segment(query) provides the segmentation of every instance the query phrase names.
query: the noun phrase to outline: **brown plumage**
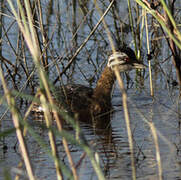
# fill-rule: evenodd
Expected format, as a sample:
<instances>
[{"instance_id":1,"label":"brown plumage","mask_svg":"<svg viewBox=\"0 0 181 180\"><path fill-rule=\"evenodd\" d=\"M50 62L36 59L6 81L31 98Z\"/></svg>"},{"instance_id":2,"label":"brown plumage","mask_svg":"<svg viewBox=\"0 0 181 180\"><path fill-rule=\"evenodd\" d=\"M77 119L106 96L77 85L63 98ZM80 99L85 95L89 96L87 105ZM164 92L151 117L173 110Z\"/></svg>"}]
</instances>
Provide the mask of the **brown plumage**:
<instances>
[{"instance_id":1,"label":"brown plumage","mask_svg":"<svg viewBox=\"0 0 181 180\"><path fill-rule=\"evenodd\" d=\"M81 85L68 85L64 86L64 92L61 87L61 89L57 89L57 92L55 92L56 96L56 100L55 100L59 107L65 109L70 112L73 112L81 121L85 121L95 119L101 116L103 120L105 114L107 116L112 108L111 103L111 94L113 85L116 79L114 73L114 67L117 66L120 71L121 72L128 71L134 69L145 68L145 66L141 63L137 61L134 52L129 48L125 48L127 49L120 51L122 52L117 52L109 57L108 62L108 64L104 69L99 79L95 88L94 89Z\"/></svg>"}]
</instances>

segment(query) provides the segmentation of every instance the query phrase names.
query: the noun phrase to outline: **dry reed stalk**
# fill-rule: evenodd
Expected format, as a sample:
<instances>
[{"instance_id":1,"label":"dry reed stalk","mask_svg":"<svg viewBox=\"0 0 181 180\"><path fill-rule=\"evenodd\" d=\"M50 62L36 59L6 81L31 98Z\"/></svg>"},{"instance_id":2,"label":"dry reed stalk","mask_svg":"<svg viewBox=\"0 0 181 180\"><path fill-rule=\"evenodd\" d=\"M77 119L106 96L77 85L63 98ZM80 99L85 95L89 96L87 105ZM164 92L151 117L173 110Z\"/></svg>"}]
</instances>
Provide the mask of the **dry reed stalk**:
<instances>
[{"instance_id":1,"label":"dry reed stalk","mask_svg":"<svg viewBox=\"0 0 181 180\"><path fill-rule=\"evenodd\" d=\"M156 157L158 168L158 170L159 180L162 180L163 179L162 168L161 159L160 155L160 151L159 146L157 132L156 134L156 129L153 122L149 122L150 129L153 136L154 144L155 142Z\"/></svg>"},{"instance_id":2,"label":"dry reed stalk","mask_svg":"<svg viewBox=\"0 0 181 180\"><path fill-rule=\"evenodd\" d=\"M84 41L76 51L73 56L69 61L67 65L62 71L60 75L60 76L66 72L66 71L74 61L76 56L78 55L81 50L86 44L90 38L94 33L103 20L105 16L106 16L113 4L115 0L113 0L110 4L106 10L102 15L98 22L97 23L94 27L93 29ZM53 82L56 83L58 81L59 77Z\"/></svg>"},{"instance_id":3,"label":"dry reed stalk","mask_svg":"<svg viewBox=\"0 0 181 180\"><path fill-rule=\"evenodd\" d=\"M177 47L176 46L175 41L174 43L173 39L169 38L168 40L166 39L170 48L170 49L172 53L172 61L175 67L178 80L179 81L180 89L181 91L181 58ZM173 18L174 12L174 2L171 2L173 3L169 5L172 6L168 9L165 3L164 2L165 9L164 7L164 11L166 22L167 27L169 28L172 33L174 33L174 31L178 31L175 21ZM172 10L169 10L170 8ZM181 40L180 41L181 43Z\"/></svg>"},{"instance_id":4,"label":"dry reed stalk","mask_svg":"<svg viewBox=\"0 0 181 180\"><path fill-rule=\"evenodd\" d=\"M150 13L160 24L162 28L166 31L170 38L174 41L177 46L181 49L181 42L180 44L181 40L180 42L176 37L178 36L181 37L181 34L178 30L177 34L174 30L174 35L167 26L166 21L166 19L156 10L152 9L150 3L145 0L144 0L144 4L141 0L136 0L136 2Z\"/></svg>"},{"instance_id":5,"label":"dry reed stalk","mask_svg":"<svg viewBox=\"0 0 181 180\"><path fill-rule=\"evenodd\" d=\"M146 119L136 106L135 106L133 102L132 101L132 106L133 104L136 109L138 113L142 118L142 119L150 128L150 129L153 139L155 145L156 157L157 164L158 168L158 174L159 180L162 180L163 178L162 164L161 161L160 150L158 141L158 137L157 134L159 134L159 135L170 147L171 148L172 148L172 144L168 142L168 138L167 140L158 130L157 131L153 122L152 123L152 118L150 121ZM150 113L153 114L153 112Z\"/></svg>"},{"instance_id":6,"label":"dry reed stalk","mask_svg":"<svg viewBox=\"0 0 181 180\"><path fill-rule=\"evenodd\" d=\"M68 144L65 138L62 139L66 154L67 154L71 169L72 169L72 172L75 180L79 179L78 178L78 177L75 167L73 160L71 156L70 150L69 149ZM43 74L42 78L44 81L43 80L44 84L43 82L45 88L48 99L48 102L49 100L51 106L53 107L54 103L54 102L51 95L46 79L44 79L44 75ZM62 131L62 125L57 111L53 109L53 114L56 121L57 125L59 131ZM42 33L44 33L44 30L42 25L41 27ZM45 35L42 34L44 41L45 44L46 42L44 36ZM39 10L41 10L40 3L39 4Z\"/></svg>"},{"instance_id":7,"label":"dry reed stalk","mask_svg":"<svg viewBox=\"0 0 181 180\"><path fill-rule=\"evenodd\" d=\"M0 68L0 76L2 83L5 94L8 104L9 107L12 114L12 117L14 125L16 129L16 132L19 143L20 144L20 148L23 160L24 160L26 168L28 175L31 180L35 180L35 179L31 163L28 153L28 151L26 147L26 143L25 143L22 131L20 125L20 115L17 109L16 108L15 101L11 94L11 93L8 89L3 75L1 67Z\"/></svg>"},{"instance_id":8,"label":"dry reed stalk","mask_svg":"<svg viewBox=\"0 0 181 180\"><path fill-rule=\"evenodd\" d=\"M44 71L39 62L40 56L41 58L39 43L37 43L37 35L34 28L31 10L30 6L29 1L25 1L25 6L26 12L28 19L28 24L26 21L25 14L23 9L20 3L18 1L18 6L20 10L21 16L23 20L24 21L21 21L15 10L13 5L11 1L8 1L9 4L16 19L20 29L23 34L24 37L31 53L34 61L38 69L39 76L42 83L45 89L46 94L49 102L50 102L51 107L53 107L54 103L51 95L47 79ZM72 159L69 150L68 152L68 147L67 143L65 139L63 139L65 150L69 158L68 157L69 161L71 159L72 161L70 162L72 170L73 169L74 169L73 172L76 180L76 172L73 165L73 161ZM56 120L58 128L61 131L60 125L61 123L58 117L58 113L55 111L53 111L53 114ZM61 174L59 173L61 172L57 172L57 175ZM59 178L61 177L56 177Z\"/></svg>"},{"instance_id":9,"label":"dry reed stalk","mask_svg":"<svg viewBox=\"0 0 181 180\"><path fill-rule=\"evenodd\" d=\"M73 175L75 180L78 180L78 176L77 173L72 157L69 149L68 144L65 138L63 137L62 139L63 145L65 149L65 151L67 155L70 165L70 166L72 170ZM63 130L61 121L59 117L58 113L53 107L52 113L53 111L54 118L55 118L58 129L60 132ZM52 101L51 105L55 104L53 102Z\"/></svg>"},{"instance_id":10,"label":"dry reed stalk","mask_svg":"<svg viewBox=\"0 0 181 180\"><path fill-rule=\"evenodd\" d=\"M58 159L59 158L57 150L55 137L51 129L52 125L52 118L51 114L50 110L51 111L49 107L48 108L48 103L45 96L44 95L40 90L38 93L40 95L40 99L41 105L44 110L44 114L46 125L47 126L49 130L48 133L51 147L52 151L52 154L54 158L55 168L56 168L57 178L60 180L64 179L63 178L61 170Z\"/></svg>"},{"instance_id":11,"label":"dry reed stalk","mask_svg":"<svg viewBox=\"0 0 181 180\"><path fill-rule=\"evenodd\" d=\"M136 180L136 169L135 164L134 151L133 140L131 126L129 115L129 113L127 101L127 95L125 90L123 81L120 75L120 73L118 69L118 67L116 67L114 72L115 72L116 77L118 81L118 83L120 87L120 89L122 93L122 102L123 106L124 114L127 130L129 146L131 154L131 161L132 175L132 179L135 180Z\"/></svg>"},{"instance_id":12,"label":"dry reed stalk","mask_svg":"<svg viewBox=\"0 0 181 180\"><path fill-rule=\"evenodd\" d=\"M150 54L150 50L149 39L148 27L147 16L146 10L144 10L145 23L146 33L147 47L148 54ZM152 74L151 61L150 60L148 61L149 67L149 71L150 85L150 92L151 96L154 96L153 84L152 79Z\"/></svg>"},{"instance_id":13,"label":"dry reed stalk","mask_svg":"<svg viewBox=\"0 0 181 180\"><path fill-rule=\"evenodd\" d=\"M155 147L156 154L156 158L158 169L158 174L159 180L162 180L163 178L163 174L161 158L159 145L158 138L159 137L166 143L171 151L174 157L175 151L175 146L174 148L173 143L168 140L168 138L167 138L157 129L156 128L153 122L152 121L152 117L149 119L143 115L143 114L132 101L129 100L130 103L134 108L137 112L137 114L139 114L142 119L142 121L148 125L150 129L153 139ZM168 115L168 116L173 114L173 113L172 109L169 114ZM153 114L152 110L150 113L151 114ZM168 163L169 165L169 162Z\"/></svg>"},{"instance_id":14,"label":"dry reed stalk","mask_svg":"<svg viewBox=\"0 0 181 180\"><path fill-rule=\"evenodd\" d=\"M63 137L62 139L63 145L65 149L66 155L67 153L68 158L72 171L73 175L75 179L78 179L77 173L75 167L73 160L71 156L70 150L69 149L68 144L65 138ZM61 132L63 130L61 121L59 117L59 115L56 109L54 108L52 110L53 116L56 121L57 126L59 131ZM47 94L48 99L48 103L49 102L51 107L54 107L54 104L55 104L50 92L47 82L47 81L44 82L45 88L45 90ZM42 78L44 78L43 76Z\"/></svg>"},{"instance_id":15,"label":"dry reed stalk","mask_svg":"<svg viewBox=\"0 0 181 180\"><path fill-rule=\"evenodd\" d=\"M137 47L136 36L134 30L134 26L132 13L130 0L127 0L128 7L129 13L129 20L131 27L132 37L133 35L134 44L136 55L137 57Z\"/></svg>"},{"instance_id":16,"label":"dry reed stalk","mask_svg":"<svg viewBox=\"0 0 181 180\"><path fill-rule=\"evenodd\" d=\"M0 13L1 11L0 16L0 58L2 55L2 29L3 31L2 27L3 21L3 17L2 13L4 12L4 7L3 9L4 5L4 0L2 0L0 3Z\"/></svg>"},{"instance_id":17,"label":"dry reed stalk","mask_svg":"<svg viewBox=\"0 0 181 180\"><path fill-rule=\"evenodd\" d=\"M164 0L160 0L166 15L166 17L164 17L160 14L158 10L153 9L151 5L148 1L144 0L143 1L139 0L136 0L136 2L146 10L158 21L160 25L167 34L168 34L170 43L169 45L171 48L173 56L173 63L176 69L177 77L181 88L181 68L180 58L176 50L176 45L180 50L181 48L181 33L177 27L177 25L172 14L173 13L174 5L175 1L172 2L172 10L171 12L168 6L165 2Z\"/></svg>"},{"instance_id":18,"label":"dry reed stalk","mask_svg":"<svg viewBox=\"0 0 181 180\"><path fill-rule=\"evenodd\" d=\"M39 17L39 21L41 34L43 42L43 47L46 49L43 49L43 60L44 58L43 62L46 72L48 69L48 59L47 44L48 44L47 39L46 37L48 36L45 31L43 24L43 16L42 12L41 1L39 0L36 2L38 3Z\"/></svg>"},{"instance_id":19,"label":"dry reed stalk","mask_svg":"<svg viewBox=\"0 0 181 180\"><path fill-rule=\"evenodd\" d=\"M128 137L129 146L131 154L131 161L132 175L132 179L135 180L136 180L136 172L134 156L133 141L131 129L129 117L128 107L127 102L127 95L125 90L124 87L123 81L120 75L119 71L116 66L116 69L115 67L114 72L118 81L122 94L123 103L123 107L124 113L126 124L127 129ZM115 53L116 50L114 45L113 40L111 36L111 34L106 23L104 19L102 21L106 31L113 53ZM95 3L95 5L98 10L101 15L102 13L96 1L94 1ZM112 6L112 5L114 1L114 0L110 3L109 7L110 6Z\"/></svg>"}]
</instances>

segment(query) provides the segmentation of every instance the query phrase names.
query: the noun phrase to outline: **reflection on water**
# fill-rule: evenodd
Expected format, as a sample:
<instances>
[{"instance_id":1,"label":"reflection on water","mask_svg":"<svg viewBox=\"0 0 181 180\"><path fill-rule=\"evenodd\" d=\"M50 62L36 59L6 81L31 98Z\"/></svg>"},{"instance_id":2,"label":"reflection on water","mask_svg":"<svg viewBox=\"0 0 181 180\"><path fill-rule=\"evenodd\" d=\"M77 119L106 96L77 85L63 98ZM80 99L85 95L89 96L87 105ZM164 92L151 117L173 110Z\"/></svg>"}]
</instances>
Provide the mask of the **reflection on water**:
<instances>
[{"instance_id":1,"label":"reflection on water","mask_svg":"<svg viewBox=\"0 0 181 180\"><path fill-rule=\"evenodd\" d=\"M180 114L179 89L176 82L176 74L171 61L172 54L163 36L161 29L156 22L149 18L148 23L151 50L155 50L151 61L152 69L154 92L154 97L150 97L148 70L142 73L142 80L137 77L138 73L132 72L123 76L128 96L128 104L133 135L137 179L150 180L158 179L158 170L156 158L155 146L148 122L153 122L156 128L159 142L163 174L163 180L177 179L181 180L181 149L180 126L181 118ZM60 75L57 73L67 66L69 61L85 40L98 22L100 16L92 1L77 1L76 7L72 7L71 1L55 1L55 4L48 3L54 1L42 1L42 13L44 18L43 25L45 29L45 38L48 44L44 46L38 22L37 24L37 33L40 37L43 58L47 60L50 80L54 81ZM132 176L129 145L122 106L120 90L116 87L113 96L112 102L114 110L110 117L105 121L97 122L92 125L91 123L79 122L83 134L93 151L98 153L100 165L104 174L107 179L120 179L129 180ZM27 95L31 94L39 82L37 72L29 77L35 66L29 52L26 48L24 40L20 34L9 7L6 3L4 13L8 15L3 18L3 30L1 40L2 49L1 54L11 63L4 62L3 70L7 83L9 89L17 89L18 92L27 85ZM107 57L111 47L104 27L101 23L85 46L77 55L74 62L70 68L62 77L63 83L74 82L93 87L101 72L106 63ZM0 111L0 168L0 179L4 179L6 171L11 173L13 179L17 171L17 167L21 159L11 115L3 103L1 98ZM129 22L127 7L127 1L115 1L116 6L111 9L105 18L107 24L112 36L118 46L124 43L133 48L133 39ZM47 153L47 149L40 146L32 136L28 133L26 139L35 174L40 179L56 179L56 174L54 164L52 160ZM75 145L69 144L69 148L77 169L80 179L98 179L88 157L80 147ZM28 116L28 122L32 124L35 131L46 143L49 148L48 132L43 122L35 122L34 116ZM65 165L69 166L68 160L62 144L62 139L59 135L56 140L56 144L58 148L59 157ZM147 47L145 37L143 32L143 42L139 42L141 57L145 63L147 59ZM136 14L133 13L135 29L136 32L143 25L137 23L142 22L141 12ZM17 100L18 106L23 117L27 108L22 97L23 102L21 107L21 102ZM108 7L110 1L98 1L103 11ZM68 125L64 126L69 134L75 134L73 128ZM180 12L180 1L175 1L178 10L177 19ZM2 134L5 130L10 130L7 135ZM134 9L138 9L138 6L133 2ZM49 7L52 13L47 15ZM4 95L0 87L0 94ZM29 84L24 84L30 79ZM56 85L61 84L58 80ZM22 173L26 172L23 168Z\"/></svg>"},{"instance_id":2,"label":"reflection on water","mask_svg":"<svg viewBox=\"0 0 181 180\"><path fill-rule=\"evenodd\" d=\"M175 105L167 101L169 99L163 98L167 92L159 93L155 100L144 92L140 94L133 89L129 89L127 92L129 97L129 101L131 124L133 131L134 145L134 149L136 161L137 179L158 179L158 171L155 152L155 147L151 133L148 124L144 121L141 115L145 116L147 120L152 120L154 123L159 133L162 137L159 136L159 141L164 179L175 179L180 177L180 134L179 123L177 117L178 114L174 111ZM111 121L104 126L92 127L90 123L80 122L80 126L87 142L89 143L93 150L99 154L100 164L105 175L109 179L131 179L131 171L130 152L127 137L127 133L122 108L119 104L121 101L120 91L116 88L113 98L114 111L111 117ZM47 154L45 150L41 148L31 136L27 137L28 146L35 171L37 177L45 179L54 179L56 174L52 160ZM69 147L77 169L80 179L96 179L96 175L93 169L89 159L84 153L82 149L74 145L69 144ZM14 132L4 139L4 144L6 144L8 148L4 154L1 150L0 158L1 169L1 175L5 169L16 167L21 158L17 146L14 150L16 139ZM47 130L44 126L44 122L33 122L33 118L30 122L34 123L34 128L39 135L49 144L48 139ZM66 154L62 145L61 137L56 139L56 141L60 157L67 166L68 162ZM74 134L73 129L67 125L65 128L69 133ZM7 127L11 127L11 118L5 122Z\"/></svg>"}]
</instances>

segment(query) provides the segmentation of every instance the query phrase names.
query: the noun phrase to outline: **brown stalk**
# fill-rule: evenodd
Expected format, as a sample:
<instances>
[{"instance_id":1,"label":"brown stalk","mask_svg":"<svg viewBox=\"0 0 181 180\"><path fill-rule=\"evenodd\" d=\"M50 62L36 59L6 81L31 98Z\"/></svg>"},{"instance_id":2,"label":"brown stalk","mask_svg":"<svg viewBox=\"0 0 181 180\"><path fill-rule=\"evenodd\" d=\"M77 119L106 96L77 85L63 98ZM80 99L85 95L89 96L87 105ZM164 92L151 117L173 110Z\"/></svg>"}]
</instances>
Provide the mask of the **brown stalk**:
<instances>
[{"instance_id":1,"label":"brown stalk","mask_svg":"<svg viewBox=\"0 0 181 180\"><path fill-rule=\"evenodd\" d=\"M179 55L177 47L175 43L172 39L173 38L169 38L169 40L167 41L172 52L172 60L174 65L176 69L176 72L180 87L181 87L181 59ZM156 10L152 9L151 2L150 4L147 0L143 0L143 1L147 6L150 9L154 10L154 11L157 15L157 16L163 20L169 29L171 33L172 34L174 34L177 38L177 30L175 29L174 28L166 12L164 10L164 16L163 16ZM177 1L173 0L171 4L170 2L170 8L172 16L174 15L174 3Z\"/></svg>"},{"instance_id":2,"label":"brown stalk","mask_svg":"<svg viewBox=\"0 0 181 180\"><path fill-rule=\"evenodd\" d=\"M64 179L63 178L63 177L60 166L59 165L58 158L59 158L56 145L55 140L56 142L55 137L51 129L50 129L52 125L52 119L51 114L50 110L51 111L47 104L48 104L46 98L44 94L41 91L39 92L40 96L40 101L42 106L44 110L44 114L46 125L49 129L48 133L51 147L52 148L52 152L54 159L55 166L56 168L57 178L60 180Z\"/></svg>"},{"instance_id":3,"label":"brown stalk","mask_svg":"<svg viewBox=\"0 0 181 180\"><path fill-rule=\"evenodd\" d=\"M149 9L152 9L151 3L150 3L146 0L142 0L147 6ZM155 10L155 12L159 18L163 20L164 22L165 20L165 19L159 12Z\"/></svg>"},{"instance_id":4,"label":"brown stalk","mask_svg":"<svg viewBox=\"0 0 181 180\"><path fill-rule=\"evenodd\" d=\"M62 139L63 145L65 149L66 154L67 154L70 165L71 166L73 175L75 180L79 179L78 178L74 163L72 158L71 155L68 145L68 144L65 138L63 137ZM43 83L45 88L46 94L48 98L48 102L50 102L51 107L54 107L55 102L54 101L51 95L49 87L47 82L46 79L43 78L42 81L43 79ZM59 119L59 115L57 111L53 108L52 111L54 118L56 121L57 126L59 131L61 132L63 130L60 118Z\"/></svg>"},{"instance_id":5,"label":"brown stalk","mask_svg":"<svg viewBox=\"0 0 181 180\"><path fill-rule=\"evenodd\" d=\"M66 154L67 154L71 169L72 169L72 172L75 180L78 180L78 177L74 163L69 149L68 144L65 138L63 137L62 139L63 145L65 149ZM57 126L59 131L61 132L63 129L61 122L61 121L57 112L57 111L53 109L53 114L56 121ZM49 104L54 105L55 103L53 101L52 97L51 99L51 103Z\"/></svg>"},{"instance_id":6,"label":"brown stalk","mask_svg":"<svg viewBox=\"0 0 181 180\"><path fill-rule=\"evenodd\" d=\"M25 141L24 140L23 134L20 125L19 118L20 116L15 104L15 101L7 87L2 71L1 66L0 68L0 76L2 83L5 94L8 104L9 107L11 111L12 115L13 122L16 129L16 132L17 136L20 146L21 152L26 168L29 178L33 180L35 179L32 167L28 153L28 152Z\"/></svg>"},{"instance_id":7,"label":"brown stalk","mask_svg":"<svg viewBox=\"0 0 181 180\"><path fill-rule=\"evenodd\" d=\"M100 18L98 22L94 27L93 29L81 45L77 50L71 59L70 59L68 64L67 65L62 71L60 75L60 76L66 72L66 71L71 65L74 61L76 56L78 55L81 50L86 44L90 38L94 33L103 20L106 15L109 11L112 6L112 5L114 1L114 0L111 2L111 6L109 6L103 14L101 18ZM54 85L59 79L59 78L58 76L56 80L55 78Z\"/></svg>"},{"instance_id":8,"label":"brown stalk","mask_svg":"<svg viewBox=\"0 0 181 180\"><path fill-rule=\"evenodd\" d=\"M125 90L123 81L120 75L120 73L118 69L118 67L116 67L114 72L116 76L116 78L118 81L118 83L120 87L120 89L122 93L122 101L124 113L127 130L128 136L129 147L131 152L131 161L132 175L132 179L135 180L136 180L136 170L135 163L134 152L133 139L132 135L131 126L129 115L129 112L127 100L127 94Z\"/></svg>"},{"instance_id":9,"label":"brown stalk","mask_svg":"<svg viewBox=\"0 0 181 180\"><path fill-rule=\"evenodd\" d=\"M122 93L122 97L123 107L125 119L127 129L129 145L130 150L131 154L131 161L132 175L132 179L135 180L136 180L136 170L135 166L134 153L133 140L131 128L129 116L129 113L127 101L127 95L125 90L123 81L120 75L120 73L118 69L118 67L115 67L114 71L116 78L118 81L120 88L120 89ZM110 42L113 53L116 51L115 48L111 34L105 21L103 17L103 19L102 21L104 26L107 33L108 38ZM100 9L98 5L95 0L95 2L96 8L98 9L100 14L102 14ZM110 5L108 6L112 7L112 5L114 2L114 0L110 3Z\"/></svg>"},{"instance_id":10,"label":"brown stalk","mask_svg":"<svg viewBox=\"0 0 181 180\"><path fill-rule=\"evenodd\" d=\"M170 50L171 48L172 56L172 61L176 69L176 72L180 87L181 87L181 58L178 52L178 50L175 43L174 42L170 37L168 42L167 40L168 44L169 43ZM174 33L174 28L168 17L167 13L164 10L165 15L166 23L172 33ZM172 17L174 14L174 1L171 5L171 8L170 6Z\"/></svg>"}]
</instances>

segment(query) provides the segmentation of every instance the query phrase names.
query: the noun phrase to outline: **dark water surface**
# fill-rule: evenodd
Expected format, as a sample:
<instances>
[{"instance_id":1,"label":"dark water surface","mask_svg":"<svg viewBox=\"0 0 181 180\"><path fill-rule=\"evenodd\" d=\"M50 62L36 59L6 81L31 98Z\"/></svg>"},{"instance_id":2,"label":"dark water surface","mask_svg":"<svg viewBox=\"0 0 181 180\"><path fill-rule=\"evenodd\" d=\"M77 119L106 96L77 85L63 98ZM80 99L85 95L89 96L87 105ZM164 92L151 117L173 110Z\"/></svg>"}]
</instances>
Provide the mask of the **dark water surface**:
<instances>
[{"instance_id":1,"label":"dark water surface","mask_svg":"<svg viewBox=\"0 0 181 180\"><path fill-rule=\"evenodd\" d=\"M149 126L149 122L153 122L157 132L164 180L181 180L181 135L180 124L181 120L179 94L179 87L174 83L176 80L176 72L171 60L171 53L160 27L149 15L148 18L148 23L150 43L151 50L155 49L152 61L151 60L154 92L154 97L150 97L149 82L149 76L148 69L142 73L142 83L137 79L134 71L123 77L128 97L128 104L134 143L134 151L137 179L142 180L154 180L158 179L158 167L156 157L155 143ZM53 3L52 14L48 14L51 3L48 1L42 1L44 24L49 41L47 49L47 53L49 62L49 78L53 82L58 75L54 62L56 62L61 71L67 64L78 48L90 33L101 16L96 9L93 1L85 1L85 6L89 12L82 9L78 1L75 10L72 6L72 1L57 1ZM101 129L97 127L92 127L88 124L79 122L81 129L86 139L93 151L98 153L100 165L104 174L107 179L117 179L128 180L132 178L132 174L129 145L122 104L122 96L117 84L112 97L112 102L114 110L111 119L109 128ZM111 49L105 28L102 23L87 43L77 56L75 61L67 72L62 78L65 85L68 81L94 87L99 76L107 61L108 53ZM27 48L23 46L23 42L18 33L18 28L9 10L5 8L4 14L10 15L4 17L4 29L2 37L2 55L16 65L19 75L16 75L14 81L8 71L3 65L4 74L9 89L14 89L25 92L29 95L33 92L30 85L25 85L27 78L24 71L25 67L24 59L26 59L28 72L31 73L35 66L31 56ZM22 174L21 179L25 179L24 169L17 169L19 163L21 159L14 127L11 116L9 112L5 113L7 109L5 104L0 104L0 112L1 122L0 131L11 130L13 131L4 137L0 133L0 179L4 179L7 171L14 178L17 172ZM105 17L106 22L113 38L119 45L124 42L130 47L134 49L133 37L130 29L127 5L127 0L117 2L117 6ZM56 173L54 164L51 157L47 153L47 148L42 148L30 134L28 134L26 140L34 171L37 178L49 180L56 179ZM78 175L81 180L98 179L89 158L79 146L69 144L70 151L77 168ZM49 149L49 141L47 130L44 126L44 122L35 122L35 118L32 114L28 117L28 121L37 134L45 141ZM62 139L59 135L56 140L60 159L68 166L68 160L62 144ZM142 46L140 50L142 60L147 64L147 53L146 36L144 32ZM23 117L27 107L26 102L28 98L23 98L21 107L21 101L17 98L17 105ZM135 30L141 28L141 24L136 27L140 17L136 17L136 13L137 5L132 1ZM34 87L39 85L37 71L32 76L31 81ZM180 13L181 6L180 1L177 1L177 15L175 18L180 25ZM110 2L108 1L97 1L104 12ZM74 134L72 128L67 125L66 129L69 133ZM0 84L0 92L3 96L2 84ZM15 70L8 64L10 72ZM79 29L76 32L75 27ZM73 35L77 32L77 36ZM59 81L56 85L60 85ZM140 8L140 15L142 11Z\"/></svg>"},{"instance_id":2,"label":"dark water surface","mask_svg":"<svg viewBox=\"0 0 181 180\"><path fill-rule=\"evenodd\" d=\"M175 94L179 91L176 89L171 90L173 95L172 98L173 102L170 102L167 90L162 90L162 92L155 92L155 98L152 98L147 92L133 89L127 89L131 123L133 131L135 153L136 163L137 179L158 179L158 169L156 160L155 147L153 139L147 121L153 121L158 132L160 152L164 179L180 179L180 130L178 118L178 114L175 112L177 97ZM117 86L116 88L113 97L114 112L111 121L111 128L106 130L94 129L87 124L80 124L82 130L87 140L93 149L98 153L101 166L105 176L109 179L131 179L130 153L125 122L121 102L121 94ZM36 176L41 179L56 179L56 174L52 160L47 154L45 150L41 148L31 136L27 136L28 147ZM1 170L0 168L1 179L3 176L3 172L10 169L13 176L16 167L21 158L17 146L14 150L15 143L17 140L15 133L13 133L5 138L4 143L8 148L6 152L1 151L0 158ZM89 158L85 156L78 167L78 172L80 179L97 179L95 172L92 167ZM80 158L84 153L81 148L74 145L69 145L70 150L75 163L76 165L80 160ZM47 130L42 128L42 122L37 122L34 126L34 128L39 135L48 143L48 139ZM66 154L62 145L61 137L56 139L60 158L68 165ZM12 127L12 119L7 117L4 125L9 128ZM69 128L68 132L73 133L73 131ZM2 141L1 143L1 150L2 148Z\"/></svg>"}]
</instances>

